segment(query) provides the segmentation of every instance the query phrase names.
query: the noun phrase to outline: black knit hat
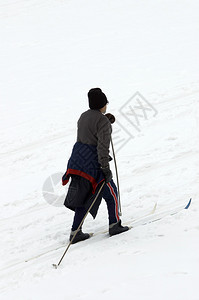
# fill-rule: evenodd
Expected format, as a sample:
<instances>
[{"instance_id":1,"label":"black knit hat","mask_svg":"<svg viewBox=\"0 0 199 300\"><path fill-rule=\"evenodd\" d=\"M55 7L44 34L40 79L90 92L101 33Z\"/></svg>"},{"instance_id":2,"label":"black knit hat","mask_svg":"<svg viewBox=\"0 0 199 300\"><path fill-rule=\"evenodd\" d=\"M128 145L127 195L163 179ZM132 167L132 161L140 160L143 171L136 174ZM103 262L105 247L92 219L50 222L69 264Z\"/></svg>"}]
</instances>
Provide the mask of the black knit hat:
<instances>
[{"instance_id":1,"label":"black knit hat","mask_svg":"<svg viewBox=\"0 0 199 300\"><path fill-rule=\"evenodd\" d=\"M108 102L106 95L104 94L100 88L91 88L93 89L89 90L88 95L89 105L90 109L100 109L104 107Z\"/></svg>"}]
</instances>

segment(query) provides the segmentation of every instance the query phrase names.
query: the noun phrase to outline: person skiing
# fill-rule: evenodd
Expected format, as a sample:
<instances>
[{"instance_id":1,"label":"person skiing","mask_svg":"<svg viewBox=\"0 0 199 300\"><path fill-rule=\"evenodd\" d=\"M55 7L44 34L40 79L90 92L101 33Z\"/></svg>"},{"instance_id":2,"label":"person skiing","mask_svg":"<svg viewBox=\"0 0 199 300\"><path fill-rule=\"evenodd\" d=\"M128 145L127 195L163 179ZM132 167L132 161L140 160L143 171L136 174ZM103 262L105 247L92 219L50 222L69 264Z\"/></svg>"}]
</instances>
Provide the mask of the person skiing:
<instances>
[{"instance_id":1,"label":"person skiing","mask_svg":"<svg viewBox=\"0 0 199 300\"><path fill-rule=\"evenodd\" d=\"M129 227L121 225L121 220L119 216L118 198L117 189L112 177L112 173L108 162L113 159L109 155L109 151L112 128L111 123L114 123L115 117L111 114L105 114L106 112L108 101L106 96L100 88L92 88L88 93L89 108L90 109L81 114L77 124L77 140L73 148L71 156L68 162L67 169L62 178L62 184L65 185L71 179L68 191L65 200L64 205L75 212L74 218L69 239L71 241L74 236L72 243L76 243L88 239L91 235L82 232L82 228L81 227L77 233L77 230L83 219L95 196L99 190L102 183L105 181L105 185L99 195L92 208L89 212L95 219L102 197L106 202L108 211L109 223L109 235L112 236L129 230Z\"/></svg>"}]
</instances>

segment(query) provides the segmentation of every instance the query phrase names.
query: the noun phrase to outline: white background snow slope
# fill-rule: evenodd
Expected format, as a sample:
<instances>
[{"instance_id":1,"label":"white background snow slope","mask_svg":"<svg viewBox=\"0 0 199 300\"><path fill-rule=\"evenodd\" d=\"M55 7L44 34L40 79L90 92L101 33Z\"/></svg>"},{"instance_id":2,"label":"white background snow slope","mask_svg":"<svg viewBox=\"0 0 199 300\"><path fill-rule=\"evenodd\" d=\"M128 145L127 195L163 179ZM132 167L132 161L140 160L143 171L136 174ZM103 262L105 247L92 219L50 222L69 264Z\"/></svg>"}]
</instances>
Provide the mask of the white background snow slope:
<instances>
[{"instance_id":1,"label":"white background snow slope","mask_svg":"<svg viewBox=\"0 0 199 300\"><path fill-rule=\"evenodd\" d=\"M199 64L198 60L199 46L199 2L192 0L187 1L129 0L0 0L0 177L1 181L0 222L0 262L1 299L40 300L98 299L175 300L199 300L198 280L199 260L199 162ZM186 205L189 198L193 199L190 208L172 216L166 216L159 221L143 226L137 226L125 234L109 238L107 234L99 234L87 241L71 246L59 269L54 270L51 265L58 262L67 244L73 217L73 213L62 206L56 207L48 204L43 197L42 188L46 178L56 173L64 173L71 150L76 138L76 123L80 114L88 108L87 93L90 88L100 86L109 98L108 111L116 114L117 122L113 126L113 138L117 149L116 128L125 128L132 136L117 153L123 217L124 223L150 212L157 202L156 212L166 209ZM140 119L139 131L123 116L120 109L138 90L158 113L153 117L153 111L147 111L149 117ZM103 201L95 221L89 215L84 225L84 231L100 232L108 227L107 209ZM62 186L61 195L65 195L66 189ZM110 164L114 173L114 163Z\"/></svg>"}]
</instances>

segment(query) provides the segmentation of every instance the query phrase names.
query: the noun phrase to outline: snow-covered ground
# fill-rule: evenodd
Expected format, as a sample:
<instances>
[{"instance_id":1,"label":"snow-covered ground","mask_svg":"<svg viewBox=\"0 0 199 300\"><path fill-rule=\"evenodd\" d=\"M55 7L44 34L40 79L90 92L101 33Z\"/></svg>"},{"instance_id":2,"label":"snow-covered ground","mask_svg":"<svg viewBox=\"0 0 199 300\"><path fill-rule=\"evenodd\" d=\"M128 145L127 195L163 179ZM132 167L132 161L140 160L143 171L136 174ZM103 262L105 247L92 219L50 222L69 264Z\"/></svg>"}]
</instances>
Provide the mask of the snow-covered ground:
<instances>
[{"instance_id":1,"label":"snow-covered ground","mask_svg":"<svg viewBox=\"0 0 199 300\"><path fill-rule=\"evenodd\" d=\"M186 1L130 0L67 0L0 0L0 177L1 181L0 222L1 241L0 254L1 258L0 275L0 299L41 300L91 299L182 300L199 300L198 280L199 258L199 103L199 38L199 2L195 0ZM71 150L76 138L76 123L79 116L87 107L87 93L90 88L98 86L103 89L110 101L108 111L114 113L118 121L113 126L113 140L115 144L120 181L123 222L128 222L150 212L157 202L156 213L175 207L184 206L192 196L192 203L189 209L144 226L138 226L123 234L109 238L107 234L100 233L87 241L71 246L59 269L53 269L51 264L58 262L68 242L73 213L62 206L52 206L47 203L42 194L43 184L51 174L64 173ZM84 225L84 231L100 232L108 228L106 205L102 203L97 218L93 221L89 215ZM136 91L142 95L141 104L145 106L145 110L137 109ZM63 196L66 192L66 187L55 186L59 192ZM132 114L132 107L137 113L135 118ZM128 118L124 117L123 112L127 112Z\"/></svg>"}]
</instances>

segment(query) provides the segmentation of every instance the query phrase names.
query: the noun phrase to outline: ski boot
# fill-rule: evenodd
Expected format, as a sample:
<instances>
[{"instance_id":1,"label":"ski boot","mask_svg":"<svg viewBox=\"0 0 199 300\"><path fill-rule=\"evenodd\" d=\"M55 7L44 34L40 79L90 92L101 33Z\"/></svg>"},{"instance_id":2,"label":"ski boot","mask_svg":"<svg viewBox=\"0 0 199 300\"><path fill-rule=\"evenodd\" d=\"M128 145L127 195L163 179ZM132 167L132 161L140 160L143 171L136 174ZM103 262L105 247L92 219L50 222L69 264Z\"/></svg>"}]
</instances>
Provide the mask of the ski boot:
<instances>
[{"instance_id":1,"label":"ski boot","mask_svg":"<svg viewBox=\"0 0 199 300\"><path fill-rule=\"evenodd\" d=\"M129 230L130 228L127 226L122 226L121 224L121 220L116 223L112 223L114 224L109 225L109 235L111 236L116 235Z\"/></svg>"},{"instance_id":2,"label":"ski boot","mask_svg":"<svg viewBox=\"0 0 199 300\"><path fill-rule=\"evenodd\" d=\"M72 244L74 244L78 242L83 241L89 238L90 238L90 234L86 233L83 233L81 229L77 232L77 233L74 239L73 240L74 234L75 236L76 231L72 231L71 229L71 232L69 240L71 241L73 239Z\"/></svg>"}]
</instances>

